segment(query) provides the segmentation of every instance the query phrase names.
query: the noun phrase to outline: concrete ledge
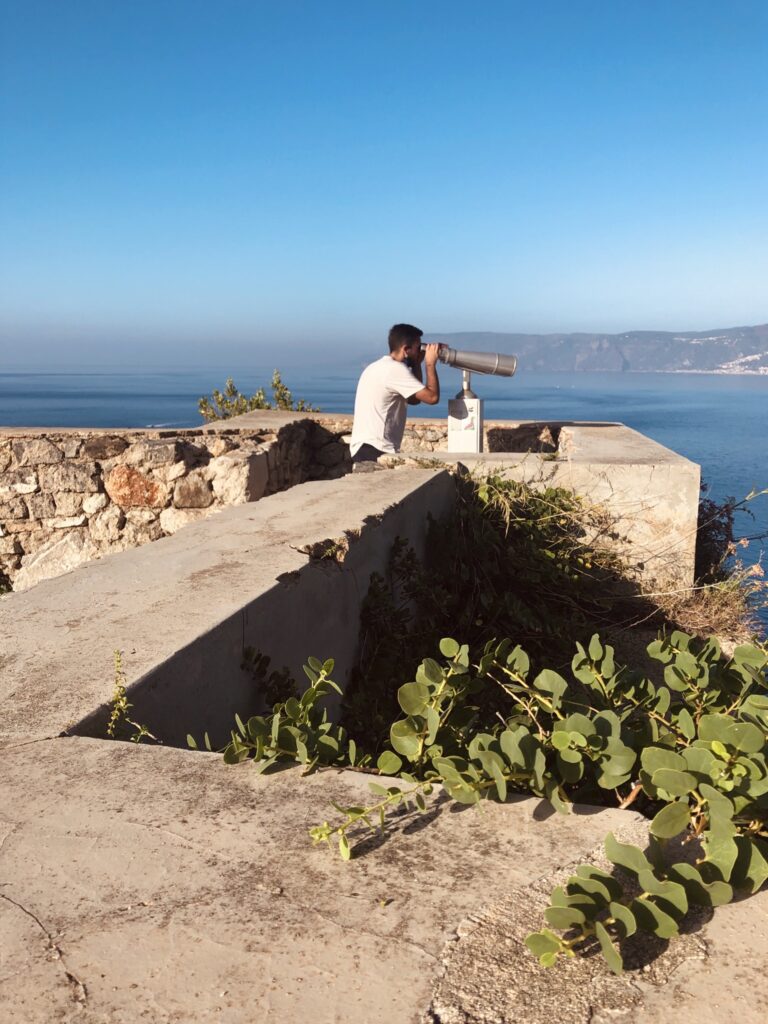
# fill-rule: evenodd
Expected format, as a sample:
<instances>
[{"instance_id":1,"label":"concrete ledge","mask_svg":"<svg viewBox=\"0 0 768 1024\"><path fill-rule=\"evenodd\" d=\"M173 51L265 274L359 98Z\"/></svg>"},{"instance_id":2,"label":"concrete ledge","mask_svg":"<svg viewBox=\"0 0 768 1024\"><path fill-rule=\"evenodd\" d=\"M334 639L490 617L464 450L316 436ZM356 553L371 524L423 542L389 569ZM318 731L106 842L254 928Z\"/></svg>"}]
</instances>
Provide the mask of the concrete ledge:
<instances>
[{"instance_id":1,"label":"concrete ledge","mask_svg":"<svg viewBox=\"0 0 768 1024\"><path fill-rule=\"evenodd\" d=\"M435 451L429 455L430 463L451 465L459 461L469 469L481 473L495 473L541 488L549 486L568 488L587 502L607 511L611 526L598 539L617 553L646 588L667 589L690 587L693 583L700 486L700 466L622 424L550 422L559 437L558 451L550 454L503 452L498 453L460 454Z\"/></svg>"},{"instance_id":2,"label":"concrete ledge","mask_svg":"<svg viewBox=\"0 0 768 1024\"><path fill-rule=\"evenodd\" d=\"M448 473L411 470L315 482L250 504L228 509L151 545L112 555L0 601L0 634L4 639L0 661L0 739L41 738L72 731L103 737L113 688L113 650L123 650L134 717L167 743L185 744L186 734L209 731L214 743L226 738L236 712L247 715L260 705L253 679L240 669L243 647L251 645L271 657L273 669L287 666L297 679L303 678L301 667L308 655L337 660L336 682L344 686L356 652L359 614L372 571L384 572L393 540L404 536L420 551L430 514L440 516L453 502L453 482ZM343 561L310 557L311 547L327 540L348 547Z\"/></svg>"}]
</instances>

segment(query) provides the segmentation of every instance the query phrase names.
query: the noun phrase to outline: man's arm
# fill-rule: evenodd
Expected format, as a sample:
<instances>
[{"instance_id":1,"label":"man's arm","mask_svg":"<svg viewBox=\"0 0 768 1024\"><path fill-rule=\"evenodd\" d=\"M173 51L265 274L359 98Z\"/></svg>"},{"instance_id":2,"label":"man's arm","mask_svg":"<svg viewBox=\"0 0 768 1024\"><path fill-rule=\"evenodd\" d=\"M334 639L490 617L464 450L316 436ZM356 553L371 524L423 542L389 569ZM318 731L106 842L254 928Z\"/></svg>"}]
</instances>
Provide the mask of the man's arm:
<instances>
[{"instance_id":1,"label":"man's arm","mask_svg":"<svg viewBox=\"0 0 768 1024\"><path fill-rule=\"evenodd\" d=\"M440 389L436 369L436 365L440 346L436 344L429 344L424 351L424 366L426 370L426 386L408 399L409 404L417 404L421 402L430 405L436 405L440 399ZM417 370L411 370L422 381L421 363Z\"/></svg>"},{"instance_id":2,"label":"man's arm","mask_svg":"<svg viewBox=\"0 0 768 1024\"><path fill-rule=\"evenodd\" d=\"M424 358L425 350L422 348L418 362L413 365L408 364L411 371L411 373L423 384L422 365ZM408 405L415 405L413 406L420 404L420 400L414 394L406 399Z\"/></svg>"}]
</instances>

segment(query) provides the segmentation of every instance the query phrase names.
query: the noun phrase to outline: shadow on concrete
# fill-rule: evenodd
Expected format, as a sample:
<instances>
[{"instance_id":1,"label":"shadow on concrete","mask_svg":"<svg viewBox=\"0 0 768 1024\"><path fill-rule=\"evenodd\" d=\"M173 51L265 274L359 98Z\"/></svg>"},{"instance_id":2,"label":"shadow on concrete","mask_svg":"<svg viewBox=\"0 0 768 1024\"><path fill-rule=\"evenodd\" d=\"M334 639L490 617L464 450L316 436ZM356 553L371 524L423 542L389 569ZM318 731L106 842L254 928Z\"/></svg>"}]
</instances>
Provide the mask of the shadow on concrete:
<instances>
[{"instance_id":1,"label":"shadow on concrete","mask_svg":"<svg viewBox=\"0 0 768 1024\"><path fill-rule=\"evenodd\" d=\"M419 833L430 826L444 811L448 809L447 805L455 802L442 790L424 813L415 808L399 808L386 818L385 831L369 832L366 838L355 841L353 848L353 857L357 858L365 856L379 850L389 841L399 835L411 836ZM352 840L363 832L349 833Z\"/></svg>"}]
</instances>

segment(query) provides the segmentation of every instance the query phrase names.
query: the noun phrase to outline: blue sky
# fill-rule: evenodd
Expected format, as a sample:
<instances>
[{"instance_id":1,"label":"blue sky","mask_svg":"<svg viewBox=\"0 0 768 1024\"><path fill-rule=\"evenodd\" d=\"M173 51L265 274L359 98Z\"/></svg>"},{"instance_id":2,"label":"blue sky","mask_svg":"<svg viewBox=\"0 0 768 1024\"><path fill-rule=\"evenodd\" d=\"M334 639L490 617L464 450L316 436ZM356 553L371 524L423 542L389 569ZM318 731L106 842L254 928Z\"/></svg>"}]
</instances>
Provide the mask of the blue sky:
<instances>
[{"instance_id":1,"label":"blue sky","mask_svg":"<svg viewBox=\"0 0 768 1024\"><path fill-rule=\"evenodd\" d=\"M768 3L592 0L510 2L261 2L257 0L0 0L0 367L44 368L74 362L167 364L180 357L201 364L212 351L232 360L279 351L285 363L331 349L336 356L381 342L390 323L405 319L433 332L691 329L768 321Z\"/></svg>"}]
</instances>

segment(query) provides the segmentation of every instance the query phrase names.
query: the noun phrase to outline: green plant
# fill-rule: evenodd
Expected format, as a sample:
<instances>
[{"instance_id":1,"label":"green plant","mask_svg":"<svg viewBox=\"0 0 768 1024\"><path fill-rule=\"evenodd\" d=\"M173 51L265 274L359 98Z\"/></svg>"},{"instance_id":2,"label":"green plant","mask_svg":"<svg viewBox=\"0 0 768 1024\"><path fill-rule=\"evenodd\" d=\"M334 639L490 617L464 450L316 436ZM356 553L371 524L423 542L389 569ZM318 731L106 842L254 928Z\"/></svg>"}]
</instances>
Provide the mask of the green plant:
<instances>
[{"instance_id":1,"label":"green plant","mask_svg":"<svg viewBox=\"0 0 768 1024\"><path fill-rule=\"evenodd\" d=\"M617 843L610 834L606 842L606 856L621 871L608 882L600 870L585 864L565 886L554 891L545 917L551 926L566 934L558 936L548 928L529 937L528 946L546 967L596 938L613 971L622 970L621 954L614 944L641 929L665 939L675 935L690 905L717 906L731 900L736 892L754 893L768 878L768 652L763 644L741 645L728 662L722 659L717 641L700 642L678 632L649 646L649 653L664 664L664 686L641 685L619 691L619 702L627 701L635 709L623 720L637 735L632 773L638 777L632 793L643 793L653 817L650 824L651 844L647 854L636 847ZM683 848L690 845L695 862L679 857L679 839Z\"/></svg>"},{"instance_id":2,"label":"green plant","mask_svg":"<svg viewBox=\"0 0 768 1024\"><path fill-rule=\"evenodd\" d=\"M264 387L260 388L250 397L239 392L232 378L227 378L223 392L215 388L210 398L202 396L198 402L198 410L205 421L209 422L238 416L250 411L265 409L276 409L290 411L321 411L301 399L295 402L291 392L283 382L279 371L275 369L271 380L272 400L267 399Z\"/></svg>"},{"instance_id":3,"label":"green plant","mask_svg":"<svg viewBox=\"0 0 768 1024\"><path fill-rule=\"evenodd\" d=\"M616 873L586 864L554 892L545 916L549 927L528 937L528 947L546 967L597 942L613 971L622 969L618 943L640 929L666 939L676 933L691 904L715 906L732 899L736 892L755 892L768 877L768 647L756 643L739 646L730 659L724 659L716 639L705 641L675 632L648 645L648 654L663 667L663 683L616 664L614 650L595 635L587 646L577 643L568 678L549 668L533 674L527 654L510 640L488 642L478 662L471 663L468 646L446 637L440 643L440 660L427 658L418 667L414 680L400 686L396 696L402 715L390 725L388 746L380 752L374 770L370 751L360 753L341 727L333 727L316 705L336 687L329 678L333 665L312 659L306 669L311 685L304 695L275 706L273 714L238 723L224 756L230 764L252 757L261 771L281 760L301 762L307 772L329 765L353 765L400 779L399 785L371 782L374 800L366 806L334 806L340 817L310 828L312 842L337 842L342 858L350 859L361 830L386 827L388 811L405 803L423 811L436 784L458 803L473 804L485 799L505 801L512 792L529 792L549 800L558 811L567 812L572 801L634 803L650 818L651 846L647 852L607 837L606 854ZM489 686L504 694L504 713L491 728L478 726L478 708ZM691 858L679 857L680 843L691 848Z\"/></svg>"},{"instance_id":4,"label":"green plant","mask_svg":"<svg viewBox=\"0 0 768 1024\"><path fill-rule=\"evenodd\" d=\"M647 652L664 666L664 685L615 665L613 650L594 636L587 649L578 643L569 681L549 669L530 679L528 656L509 641L487 648L478 666L469 667L466 648L447 638L440 645L447 662L425 661L416 673L416 680L399 688L398 701L405 716L391 725L390 740L395 756L382 754L387 772L400 771L403 761L409 762L406 778L415 786L408 795L440 783L452 799L471 804L488 797L504 801L509 791L524 789L550 800L558 810L566 810L573 799L596 801L612 792L623 807L642 795L652 838L649 854L608 837L605 854L623 872L617 878L592 865L583 865L564 887L555 890L545 916L549 925L566 933L559 937L550 927L529 937L528 945L546 967L596 939L613 970L621 970L621 956L614 943L641 929L665 939L676 933L690 904L715 906L732 899L735 891L754 892L768 879L768 652L762 644L743 645L725 662L716 640L700 641L677 632L650 645ZM470 700L490 678L510 697L506 720L491 731L475 731ZM680 836L695 845L696 863L668 856L670 841ZM339 833L369 818L374 808L347 808Z\"/></svg>"},{"instance_id":5,"label":"green plant","mask_svg":"<svg viewBox=\"0 0 768 1024\"><path fill-rule=\"evenodd\" d=\"M225 763L235 764L252 758L259 772L267 771L279 761L293 761L304 765L306 774L320 766L341 765L351 766L368 764L370 758L357 756L356 743L348 737L345 730L329 721L326 709L319 710L318 704L333 691L340 694L341 690L330 677L334 664L332 658L323 663L310 657L304 669L311 685L299 698L292 696L274 706L271 716L253 716L245 723L236 715L236 729L232 731L230 740L223 751ZM196 746L194 739L188 735L189 746Z\"/></svg>"},{"instance_id":6,"label":"green plant","mask_svg":"<svg viewBox=\"0 0 768 1024\"><path fill-rule=\"evenodd\" d=\"M122 663L122 653L119 649L113 652L114 662L114 690L111 702L111 711L106 731L109 738L114 739L121 738L119 734L129 732L128 738L133 742L138 743L145 739L149 739L157 743L161 742L147 727L129 717L130 709L134 706L128 701L125 683L126 678Z\"/></svg>"}]
</instances>

